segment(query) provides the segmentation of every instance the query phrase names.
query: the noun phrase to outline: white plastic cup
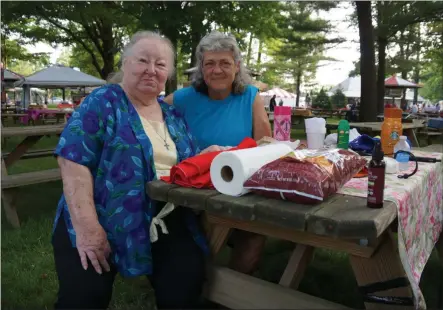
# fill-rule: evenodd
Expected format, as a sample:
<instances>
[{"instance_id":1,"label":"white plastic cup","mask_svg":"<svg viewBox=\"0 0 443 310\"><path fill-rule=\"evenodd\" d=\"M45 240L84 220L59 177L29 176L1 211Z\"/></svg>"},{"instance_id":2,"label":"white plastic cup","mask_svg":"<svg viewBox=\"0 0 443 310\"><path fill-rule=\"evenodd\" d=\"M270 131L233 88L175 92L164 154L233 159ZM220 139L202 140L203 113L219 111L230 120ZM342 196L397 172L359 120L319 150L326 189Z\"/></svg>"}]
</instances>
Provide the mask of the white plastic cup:
<instances>
[{"instance_id":1,"label":"white plastic cup","mask_svg":"<svg viewBox=\"0 0 443 310\"><path fill-rule=\"evenodd\" d=\"M308 149L320 149L324 147L324 143L326 132L326 128L324 127L322 128L306 128L307 139Z\"/></svg>"}]
</instances>

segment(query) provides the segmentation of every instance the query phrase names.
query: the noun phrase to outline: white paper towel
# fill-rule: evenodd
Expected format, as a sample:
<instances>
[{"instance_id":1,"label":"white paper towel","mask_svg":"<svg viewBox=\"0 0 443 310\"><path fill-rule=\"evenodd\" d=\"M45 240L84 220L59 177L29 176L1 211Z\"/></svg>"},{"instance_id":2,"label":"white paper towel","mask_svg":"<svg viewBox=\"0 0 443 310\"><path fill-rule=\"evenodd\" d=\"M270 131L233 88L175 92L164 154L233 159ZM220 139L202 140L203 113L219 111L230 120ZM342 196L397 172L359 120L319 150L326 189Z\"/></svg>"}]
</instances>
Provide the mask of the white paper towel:
<instances>
[{"instance_id":1,"label":"white paper towel","mask_svg":"<svg viewBox=\"0 0 443 310\"><path fill-rule=\"evenodd\" d=\"M216 156L211 164L210 171L211 180L216 190L223 194L233 196L239 196L247 193L249 191L243 188L244 182L263 166L291 152L292 148L284 143L279 143L247 149L223 152Z\"/></svg>"}]
</instances>

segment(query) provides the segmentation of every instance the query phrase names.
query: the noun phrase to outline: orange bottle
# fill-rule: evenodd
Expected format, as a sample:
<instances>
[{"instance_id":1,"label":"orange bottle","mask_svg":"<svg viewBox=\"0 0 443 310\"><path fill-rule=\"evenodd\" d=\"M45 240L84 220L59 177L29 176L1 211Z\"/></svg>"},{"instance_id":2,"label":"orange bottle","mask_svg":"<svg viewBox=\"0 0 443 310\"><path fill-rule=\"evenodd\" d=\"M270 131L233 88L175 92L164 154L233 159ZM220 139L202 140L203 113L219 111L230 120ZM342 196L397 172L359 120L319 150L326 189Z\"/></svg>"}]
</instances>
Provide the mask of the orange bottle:
<instances>
[{"instance_id":1,"label":"orange bottle","mask_svg":"<svg viewBox=\"0 0 443 310\"><path fill-rule=\"evenodd\" d=\"M398 108L384 108L384 121L381 128L381 139L382 149L385 155L391 155L393 154L395 144L399 141L399 139L402 134L402 110Z\"/></svg>"}]
</instances>

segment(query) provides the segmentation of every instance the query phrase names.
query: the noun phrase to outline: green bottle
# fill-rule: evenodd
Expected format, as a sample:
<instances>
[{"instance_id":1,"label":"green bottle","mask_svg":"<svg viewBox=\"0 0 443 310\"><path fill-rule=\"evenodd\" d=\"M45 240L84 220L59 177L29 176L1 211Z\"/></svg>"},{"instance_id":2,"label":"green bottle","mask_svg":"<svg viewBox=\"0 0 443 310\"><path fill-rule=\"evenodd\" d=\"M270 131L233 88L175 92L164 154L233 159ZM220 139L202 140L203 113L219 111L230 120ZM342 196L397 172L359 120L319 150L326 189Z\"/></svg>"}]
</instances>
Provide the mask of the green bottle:
<instances>
[{"instance_id":1,"label":"green bottle","mask_svg":"<svg viewBox=\"0 0 443 310\"><path fill-rule=\"evenodd\" d=\"M338 136L337 147L341 149L348 149L349 143L349 133L350 129L349 122L346 120L340 120L338 127Z\"/></svg>"}]
</instances>

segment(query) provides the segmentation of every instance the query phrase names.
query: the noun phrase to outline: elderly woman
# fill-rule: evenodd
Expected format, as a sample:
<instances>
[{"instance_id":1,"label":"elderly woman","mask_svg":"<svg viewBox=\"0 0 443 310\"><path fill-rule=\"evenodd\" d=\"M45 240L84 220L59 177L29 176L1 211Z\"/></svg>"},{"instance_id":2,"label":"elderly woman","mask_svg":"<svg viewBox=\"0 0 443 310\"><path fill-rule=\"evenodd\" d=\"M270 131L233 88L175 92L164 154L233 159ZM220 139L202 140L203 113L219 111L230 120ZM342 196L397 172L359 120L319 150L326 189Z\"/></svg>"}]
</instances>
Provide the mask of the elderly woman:
<instances>
[{"instance_id":1,"label":"elderly woman","mask_svg":"<svg viewBox=\"0 0 443 310\"><path fill-rule=\"evenodd\" d=\"M121 84L110 84L93 91L73 114L62 134L56 150L63 181L63 194L58 205L55 221L53 239L54 258L59 281L59 291L55 309L106 309L111 299L114 279L117 272L125 277L148 276L154 289L158 309L195 308L200 295L204 278L204 252L208 250L204 238L200 233L194 213L186 208L177 208L164 219L169 234L160 234L156 242L151 243L150 229L153 219L163 206L147 197L145 184L161 175L167 174L171 167L181 160L196 154L198 150L182 119L178 117L173 107L157 99L158 94L164 89L166 80L173 72L174 52L170 41L153 32L139 32L133 36L123 53L122 71L116 79L121 78Z\"/></svg>"},{"instance_id":2,"label":"elderly woman","mask_svg":"<svg viewBox=\"0 0 443 310\"><path fill-rule=\"evenodd\" d=\"M258 89L251 85L252 81L243 63L240 50L234 37L217 32L212 32L204 37L197 46L196 53L196 64L197 70L192 79L192 86L180 89L167 97L165 101L173 105L176 109L185 119L191 132L196 138L201 148L209 148L209 150L218 150L222 147L238 145L245 137L251 137L258 140L265 136L271 136L271 128L262 97L258 95ZM257 266L261 252L265 242L265 237L258 235L237 230L232 238L234 249L230 265L235 270L245 273L251 273Z\"/></svg>"}]
</instances>

